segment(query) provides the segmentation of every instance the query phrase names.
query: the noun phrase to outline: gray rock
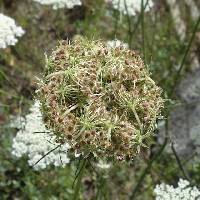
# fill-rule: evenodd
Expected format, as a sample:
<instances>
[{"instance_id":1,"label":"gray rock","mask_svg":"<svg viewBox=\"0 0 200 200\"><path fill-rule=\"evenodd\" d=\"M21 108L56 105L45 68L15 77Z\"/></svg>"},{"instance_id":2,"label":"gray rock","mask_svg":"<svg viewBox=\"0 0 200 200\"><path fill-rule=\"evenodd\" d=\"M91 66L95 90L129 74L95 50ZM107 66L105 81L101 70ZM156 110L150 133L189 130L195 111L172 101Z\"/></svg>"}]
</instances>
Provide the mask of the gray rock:
<instances>
[{"instance_id":1,"label":"gray rock","mask_svg":"<svg viewBox=\"0 0 200 200\"><path fill-rule=\"evenodd\" d=\"M194 103L199 103L200 101L200 68L192 73L187 75L187 77L182 81L177 89L176 93L180 98L180 100L189 104Z\"/></svg>"},{"instance_id":2,"label":"gray rock","mask_svg":"<svg viewBox=\"0 0 200 200\"><path fill-rule=\"evenodd\" d=\"M191 156L195 152L200 153L200 68L194 72L186 76L186 77L180 84L176 91L177 96L178 95L181 102L180 105L176 106L174 110L172 110L169 117L168 130L170 140L173 142L175 148L178 155L183 157L187 157ZM163 122L158 125L159 129L158 140L159 144L163 142L165 136L165 132L166 132L164 123ZM166 149L167 152L172 152L170 145L168 145Z\"/></svg>"}]
</instances>

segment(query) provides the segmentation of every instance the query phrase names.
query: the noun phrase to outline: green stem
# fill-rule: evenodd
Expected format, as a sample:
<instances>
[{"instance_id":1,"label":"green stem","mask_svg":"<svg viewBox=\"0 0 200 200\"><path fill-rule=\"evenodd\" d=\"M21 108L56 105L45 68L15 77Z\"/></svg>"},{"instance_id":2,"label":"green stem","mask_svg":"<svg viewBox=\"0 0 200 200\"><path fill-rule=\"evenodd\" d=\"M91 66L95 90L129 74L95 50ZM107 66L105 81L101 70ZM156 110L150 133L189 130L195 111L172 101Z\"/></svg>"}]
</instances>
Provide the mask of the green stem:
<instances>
[{"instance_id":1,"label":"green stem","mask_svg":"<svg viewBox=\"0 0 200 200\"><path fill-rule=\"evenodd\" d=\"M114 35L116 38L118 28L119 16L120 15L119 12L118 13L115 9L114 13L115 17L114 15L115 19L114 30ZM118 0L118 11L119 9L120 0Z\"/></svg>"},{"instance_id":2,"label":"green stem","mask_svg":"<svg viewBox=\"0 0 200 200\"><path fill-rule=\"evenodd\" d=\"M131 44L130 45L130 49L132 46L132 39L134 36L138 28L138 27L140 24L142 17L142 13L140 13L140 14L135 24L134 23L134 28L131 32L130 35L130 39L129 39ZM148 0L147 0L143 8L145 10L148 4Z\"/></svg>"},{"instance_id":3,"label":"green stem","mask_svg":"<svg viewBox=\"0 0 200 200\"><path fill-rule=\"evenodd\" d=\"M175 149L173 142L171 144L171 148L173 153L175 156L178 166L180 169L185 179L187 179L190 183L191 181L191 180L187 172L183 166L183 165Z\"/></svg>"},{"instance_id":4,"label":"green stem","mask_svg":"<svg viewBox=\"0 0 200 200\"><path fill-rule=\"evenodd\" d=\"M146 64L146 56L145 41L145 31L144 16L144 9L145 9L143 5L144 4L144 0L142 0L141 3L141 24L142 38L142 46L144 61L145 66Z\"/></svg>"},{"instance_id":5,"label":"green stem","mask_svg":"<svg viewBox=\"0 0 200 200\"><path fill-rule=\"evenodd\" d=\"M200 15L194 27L191 38L190 39L185 52L182 59L180 66L175 77L174 87L172 87L172 91L171 92L172 96L173 96L175 89L176 86L180 79L180 75L183 69L186 59L190 49L196 33L197 32L200 21Z\"/></svg>"},{"instance_id":6,"label":"green stem","mask_svg":"<svg viewBox=\"0 0 200 200\"><path fill-rule=\"evenodd\" d=\"M130 16L128 12L128 8L127 5L126 0L124 0L124 2L126 13L128 25L128 40L129 48L131 48L132 39L131 34L132 30L131 32L131 20Z\"/></svg>"},{"instance_id":7,"label":"green stem","mask_svg":"<svg viewBox=\"0 0 200 200\"><path fill-rule=\"evenodd\" d=\"M76 184L75 186L73 200L78 200L79 198L79 193L81 185L81 182L85 168L87 161L87 159L84 159L80 162L82 162L80 166L80 172L79 170L77 177L78 175Z\"/></svg>"},{"instance_id":8,"label":"green stem","mask_svg":"<svg viewBox=\"0 0 200 200\"><path fill-rule=\"evenodd\" d=\"M130 197L130 200L134 200L136 194L139 188L140 188L143 181L145 177L149 171L152 166L152 165L160 156L165 148L167 144L168 139L166 137L165 140L163 144L156 155L148 162L147 166L144 170L140 177L138 182L137 183L137 184L134 189Z\"/></svg>"},{"instance_id":9,"label":"green stem","mask_svg":"<svg viewBox=\"0 0 200 200\"><path fill-rule=\"evenodd\" d=\"M147 174L151 168L154 162L159 159L160 156L164 150L168 142L168 119L167 117L165 125L166 131L165 135L166 135L164 143L162 145L159 150L148 163L146 167L142 173L139 179L139 180L136 185L129 199L132 200L134 200L135 196L137 192L141 186L141 185Z\"/></svg>"}]
</instances>

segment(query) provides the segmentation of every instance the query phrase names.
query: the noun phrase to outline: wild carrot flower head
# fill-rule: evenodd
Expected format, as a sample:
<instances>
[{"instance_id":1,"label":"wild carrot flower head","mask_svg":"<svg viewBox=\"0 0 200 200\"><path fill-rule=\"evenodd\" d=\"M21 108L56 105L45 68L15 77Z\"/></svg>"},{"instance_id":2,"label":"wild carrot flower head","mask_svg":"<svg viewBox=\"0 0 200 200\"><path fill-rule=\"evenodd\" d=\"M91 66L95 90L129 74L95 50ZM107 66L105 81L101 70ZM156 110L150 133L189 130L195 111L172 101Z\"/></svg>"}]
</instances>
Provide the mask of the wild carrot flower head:
<instances>
[{"instance_id":1,"label":"wild carrot flower head","mask_svg":"<svg viewBox=\"0 0 200 200\"><path fill-rule=\"evenodd\" d=\"M18 40L17 38L22 36L25 32L21 27L16 25L15 20L5 15L0 13L0 50L2 47L2 49L6 48L11 45L15 45L16 44Z\"/></svg>"},{"instance_id":2,"label":"wild carrot flower head","mask_svg":"<svg viewBox=\"0 0 200 200\"><path fill-rule=\"evenodd\" d=\"M54 10L61 8L67 8L71 9L75 6L79 6L82 5L82 4L80 0L34 0L34 1L44 5L52 5Z\"/></svg>"},{"instance_id":3,"label":"wild carrot flower head","mask_svg":"<svg viewBox=\"0 0 200 200\"><path fill-rule=\"evenodd\" d=\"M155 200L170 200L168 199L177 200L196 200L200 198L200 192L196 186L191 186L189 182L187 180L179 179L178 186L176 187L172 186L174 185L170 185L163 183L159 184L161 185L156 185L155 189L154 190L155 196L156 194Z\"/></svg>"},{"instance_id":4,"label":"wild carrot flower head","mask_svg":"<svg viewBox=\"0 0 200 200\"><path fill-rule=\"evenodd\" d=\"M161 97L161 90L150 77L148 72L139 55L135 52L122 47L111 48L107 47L107 44L101 41L92 41L82 38L77 38L72 42L64 41L60 42L56 49L47 60L46 66L43 78L39 83L38 93L38 97L42 105L43 118L46 126L54 132L57 137L57 140L63 143L67 141L73 149L86 155L92 153L96 156L107 158L114 158L119 160L123 160L127 158L132 158L135 154L139 152L141 146L146 146L148 138L152 135L157 117L160 113L160 110L163 106L163 100Z\"/></svg>"},{"instance_id":5,"label":"wild carrot flower head","mask_svg":"<svg viewBox=\"0 0 200 200\"><path fill-rule=\"evenodd\" d=\"M29 115L28 113L25 118L17 118L11 123L11 127L20 128L13 140L12 147L12 153L15 157L20 158L24 156L28 156L28 164L36 170L44 169L50 165L59 166L64 166L70 162L70 160L67 153L70 147L67 143L60 145L56 143L56 137L54 134L47 130L42 120L40 109L40 103L36 100L32 106L31 106Z\"/></svg>"}]
</instances>

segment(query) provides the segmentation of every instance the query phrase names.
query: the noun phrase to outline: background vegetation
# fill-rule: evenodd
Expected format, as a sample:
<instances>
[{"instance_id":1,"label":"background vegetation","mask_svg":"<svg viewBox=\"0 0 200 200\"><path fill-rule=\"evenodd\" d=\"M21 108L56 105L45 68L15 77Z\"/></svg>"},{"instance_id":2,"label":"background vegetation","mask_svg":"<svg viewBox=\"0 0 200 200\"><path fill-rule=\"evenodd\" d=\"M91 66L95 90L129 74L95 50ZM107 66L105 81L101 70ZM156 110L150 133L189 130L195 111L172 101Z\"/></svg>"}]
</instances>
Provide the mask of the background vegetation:
<instances>
[{"instance_id":1,"label":"background vegetation","mask_svg":"<svg viewBox=\"0 0 200 200\"><path fill-rule=\"evenodd\" d=\"M200 19L195 20L191 17L188 6L183 3L180 5L182 17L186 27L186 36L183 41L176 31L174 20L172 16L168 1L154 1L155 4L151 12L145 13L141 12L136 16L124 16L112 8L102 0L83 0L83 6L74 8L70 10L66 9L53 10L49 7L38 4L30 0L0 0L0 11L13 18L25 29L26 33L15 46L0 51L0 199L39 199L72 199L74 191L72 186L78 161L73 161L65 168L50 167L40 171L35 171L27 165L26 158L17 161L11 154L12 139L15 135L17 130L9 126L10 116L27 113L34 96L35 84L35 76L40 76L44 65L44 51L48 54L60 39L72 39L74 35L78 34L93 38L101 38L105 40L112 40L116 38L129 44L129 47L139 52L152 73L152 76L159 86L163 88L163 96L167 99L166 108L163 112L167 124L169 112L180 102L175 93L175 88L187 73L191 72L192 53L199 52L200 46L199 38L200 28L196 22ZM89 164L82 180L82 186L81 199L120 199L145 199L149 200L153 199L153 189L159 182L166 182L170 184L176 184L179 178L189 179L192 184L200 186L200 162L193 162L195 155L191 155L186 159L177 155L175 151L169 152L164 149L173 141L166 135L163 144L159 143L157 136L153 146L147 151L142 152L131 164L126 163L120 164L115 163L107 170L99 169Z\"/></svg>"}]
</instances>

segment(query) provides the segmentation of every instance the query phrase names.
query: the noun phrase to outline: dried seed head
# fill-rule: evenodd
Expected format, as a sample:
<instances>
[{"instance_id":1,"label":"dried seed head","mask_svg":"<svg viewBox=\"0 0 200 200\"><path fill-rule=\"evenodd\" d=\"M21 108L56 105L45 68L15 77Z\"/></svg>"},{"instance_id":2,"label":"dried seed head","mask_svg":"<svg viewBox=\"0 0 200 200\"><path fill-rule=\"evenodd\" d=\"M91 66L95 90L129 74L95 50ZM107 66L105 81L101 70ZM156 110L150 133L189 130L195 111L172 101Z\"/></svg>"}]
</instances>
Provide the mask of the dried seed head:
<instances>
[{"instance_id":1,"label":"dried seed head","mask_svg":"<svg viewBox=\"0 0 200 200\"><path fill-rule=\"evenodd\" d=\"M161 89L155 85L154 81L150 77L148 72L139 56L136 52L121 47L113 48L107 48L105 43L101 41L91 41L80 37L71 43L68 41L62 41L49 59L45 72L43 83L38 90L38 97L42 104L41 108L45 124L52 129L57 136L69 142L75 151L84 153L88 153L109 158L111 157L120 160L126 160L131 158L138 153L138 151L143 144L143 135L149 135L154 129L156 120L165 101L161 97Z\"/></svg>"}]
</instances>

